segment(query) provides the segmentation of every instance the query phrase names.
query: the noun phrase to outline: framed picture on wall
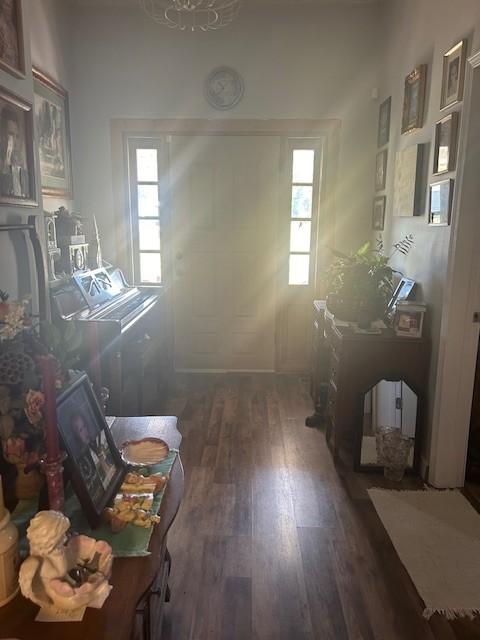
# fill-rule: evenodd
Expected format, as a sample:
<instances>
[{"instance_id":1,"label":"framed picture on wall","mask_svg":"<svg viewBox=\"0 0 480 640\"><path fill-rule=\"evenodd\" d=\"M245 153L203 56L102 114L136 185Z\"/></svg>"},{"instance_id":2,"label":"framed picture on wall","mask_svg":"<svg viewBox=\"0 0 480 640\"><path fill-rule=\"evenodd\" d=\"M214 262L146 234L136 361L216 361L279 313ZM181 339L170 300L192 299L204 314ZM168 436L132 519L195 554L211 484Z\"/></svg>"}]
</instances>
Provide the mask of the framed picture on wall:
<instances>
[{"instance_id":1,"label":"framed picture on wall","mask_svg":"<svg viewBox=\"0 0 480 640\"><path fill-rule=\"evenodd\" d=\"M405 80L404 97L402 117L402 125L401 130L402 134L413 131L422 127L423 123L425 100L427 65L424 64L419 66L406 76Z\"/></svg>"},{"instance_id":2,"label":"framed picture on wall","mask_svg":"<svg viewBox=\"0 0 480 640\"><path fill-rule=\"evenodd\" d=\"M386 204L386 196L380 196L375 198L373 203L372 220L372 229L376 231L383 231L384 229L385 214Z\"/></svg>"},{"instance_id":3,"label":"framed picture on wall","mask_svg":"<svg viewBox=\"0 0 480 640\"><path fill-rule=\"evenodd\" d=\"M388 152L386 149L376 154L376 159L375 184L375 190L378 191L385 189L386 183L387 162L388 156Z\"/></svg>"},{"instance_id":4,"label":"framed picture on wall","mask_svg":"<svg viewBox=\"0 0 480 640\"><path fill-rule=\"evenodd\" d=\"M380 106L379 111L378 128L377 141L377 145L379 148L385 146L389 142L390 130L391 104L391 97L388 97Z\"/></svg>"},{"instance_id":5,"label":"framed picture on wall","mask_svg":"<svg viewBox=\"0 0 480 640\"><path fill-rule=\"evenodd\" d=\"M436 175L455 170L456 158L457 138L459 114L454 112L437 122L435 132L434 164L432 172Z\"/></svg>"},{"instance_id":6,"label":"framed picture on wall","mask_svg":"<svg viewBox=\"0 0 480 640\"><path fill-rule=\"evenodd\" d=\"M403 217L415 216L424 214L426 185L424 180L425 160L427 156L425 143L424 144L412 145L396 153L394 181L393 208L393 215Z\"/></svg>"},{"instance_id":7,"label":"framed picture on wall","mask_svg":"<svg viewBox=\"0 0 480 640\"><path fill-rule=\"evenodd\" d=\"M68 93L57 83L37 69L33 69L34 83L35 123L36 137L39 150L42 193L46 196L51 196L65 198L72 198L73 193L72 180L70 131Z\"/></svg>"},{"instance_id":8,"label":"framed picture on wall","mask_svg":"<svg viewBox=\"0 0 480 640\"><path fill-rule=\"evenodd\" d=\"M25 76L24 43L22 12L22 0L0 0L0 67L14 76L22 78Z\"/></svg>"},{"instance_id":9,"label":"framed picture on wall","mask_svg":"<svg viewBox=\"0 0 480 640\"><path fill-rule=\"evenodd\" d=\"M31 206L37 206L36 195L35 170L33 147L33 114L32 105L21 98L0 87L0 204Z\"/></svg>"},{"instance_id":10,"label":"framed picture on wall","mask_svg":"<svg viewBox=\"0 0 480 640\"><path fill-rule=\"evenodd\" d=\"M430 185L429 221L429 225L445 226L450 224L453 198L454 184L453 178L439 182Z\"/></svg>"},{"instance_id":11,"label":"framed picture on wall","mask_svg":"<svg viewBox=\"0 0 480 640\"><path fill-rule=\"evenodd\" d=\"M449 107L461 101L463 96L466 60L467 40L465 39L458 43L443 55L443 72L441 98L441 110Z\"/></svg>"}]
</instances>

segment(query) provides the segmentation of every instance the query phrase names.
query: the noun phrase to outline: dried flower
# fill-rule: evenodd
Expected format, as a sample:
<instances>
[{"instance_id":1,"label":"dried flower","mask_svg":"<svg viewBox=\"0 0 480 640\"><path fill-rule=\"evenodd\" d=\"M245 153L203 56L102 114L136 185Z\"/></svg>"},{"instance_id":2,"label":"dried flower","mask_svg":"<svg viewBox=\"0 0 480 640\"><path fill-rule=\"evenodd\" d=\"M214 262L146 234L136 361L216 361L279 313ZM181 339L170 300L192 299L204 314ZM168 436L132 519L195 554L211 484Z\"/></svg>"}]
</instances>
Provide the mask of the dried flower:
<instances>
[{"instance_id":1,"label":"dried flower","mask_svg":"<svg viewBox=\"0 0 480 640\"><path fill-rule=\"evenodd\" d=\"M30 389L27 393L25 399L25 413L29 421L33 425L38 424L42 419L42 415L41 410L45 402L45 398L43 393L39 391L34 391Z\"/></svg>"}]
</instances>

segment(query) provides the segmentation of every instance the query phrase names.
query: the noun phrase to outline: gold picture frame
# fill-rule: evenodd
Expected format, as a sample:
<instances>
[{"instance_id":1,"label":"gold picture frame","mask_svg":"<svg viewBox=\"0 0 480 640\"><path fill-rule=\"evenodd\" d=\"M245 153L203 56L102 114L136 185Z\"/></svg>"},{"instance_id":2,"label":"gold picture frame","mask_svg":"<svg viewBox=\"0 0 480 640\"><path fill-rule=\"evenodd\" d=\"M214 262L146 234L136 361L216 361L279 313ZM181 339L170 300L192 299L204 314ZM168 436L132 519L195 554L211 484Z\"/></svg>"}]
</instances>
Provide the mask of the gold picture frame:
<instances>
[{"instance_id":1,"label":"gold picture frame","mask_svg":"<svg viewBox=\"0 0 480 640\"><path fill-rule=\"evenodd\" d=\"M402 121L401 134L408 133L423 127L425 100L427 69L427 64L422 64L417 67L408 74L405 79L404 99L403 104Z\"/></svg>"},{"instance_id":2,"label":"gold picture frame","mask_svg":"<svg viewBox=\"0 0 480 640\"><path fill-rule=\"evenodd\" d=\"M446 52L443 57L443 71L440 109L445 109L461 102L463 98L467 48L468 43L467 39L463 39Z\"/></svg>"},{"instance_id":3,"label":"gold picture frame","mask_svg":"<svg viewBox=\"0 0 480 640\"><path fill-rule=\"evenodd\" d=\"M439 175L450 172L455 170L456 164L456 156L459 116L458 112L453 112L436 123L435 134L433 175Z\"/></svg>"}]
</instances>

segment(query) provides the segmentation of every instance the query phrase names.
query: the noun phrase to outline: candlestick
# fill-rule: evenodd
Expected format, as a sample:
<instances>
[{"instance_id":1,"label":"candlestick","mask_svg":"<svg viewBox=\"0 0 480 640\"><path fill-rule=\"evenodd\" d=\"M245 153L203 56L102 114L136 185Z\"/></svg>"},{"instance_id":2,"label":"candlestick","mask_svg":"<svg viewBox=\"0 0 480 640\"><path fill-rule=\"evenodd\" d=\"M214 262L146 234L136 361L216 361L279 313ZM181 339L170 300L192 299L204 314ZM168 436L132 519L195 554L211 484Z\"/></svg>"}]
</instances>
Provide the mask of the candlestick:
<instances>
[{"instance_id":1,"label":"candlestick","mask_svg":"<svg viewBox=\"0 0 480 640\"><path fill-rule=\"evenodd\" d=\"M65 455L60 452L56 407L56 392L55 383L56 361L50 356L40 358L40 367L42 372L43 390L45 398L44 410L44 414L46 438L46 458L41 461L41 467L46 476L50 509L58 511L62 511L64 506L64 492L62 472L63 472L63 462Z\"/></svg>"},{"instance_id":2,"label":"candlestick","mask_svg":"<svg viewBox=\"0 0 480 640\"><path fill-rule=\"evenodd\" d=\"M56 363L54 359L48 356L40 358L40 366L42 374L43 391L45 396L44 413L46 432L46 439L47 461L52 462L58 459L60 453L57 422L56 407L56 399L55 376Z\"/></svg>"}]
</instances>

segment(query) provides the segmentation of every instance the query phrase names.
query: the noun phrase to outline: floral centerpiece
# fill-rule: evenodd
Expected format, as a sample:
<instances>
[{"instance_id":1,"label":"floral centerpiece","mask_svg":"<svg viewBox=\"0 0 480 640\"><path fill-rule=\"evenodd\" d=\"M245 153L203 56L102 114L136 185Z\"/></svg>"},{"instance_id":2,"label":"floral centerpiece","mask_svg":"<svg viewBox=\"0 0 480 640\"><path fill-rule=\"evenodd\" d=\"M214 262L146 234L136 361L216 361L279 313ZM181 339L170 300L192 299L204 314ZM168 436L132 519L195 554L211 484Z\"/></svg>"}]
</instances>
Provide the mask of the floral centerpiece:
<instances>
[{"instance_id":1,"label":"floral centerpiece","mask_svg":"<svg viewBox=\"0 0 480 640\"><path fill-rule=\"evenodd\" d=\"M16 469L15 488L15 498L26 499L38 496L43 484L43 476L39 474L40 460L45 450L45 425L42 411L45 403L39 359L53 352L57 363L57 371L55 375L55 385L60 389L65 383L68 376L68 369L65 364L69 365L73 360L65 355L71 353L72 348L79 348L73 336L68 336L64 339L53 325L36 326L27 312L29 300L9 301L7 294L0 290L0 442L4 461ZM69 349L64 346L66 342L70 343Z\"/></svg>"}]
</instances>

